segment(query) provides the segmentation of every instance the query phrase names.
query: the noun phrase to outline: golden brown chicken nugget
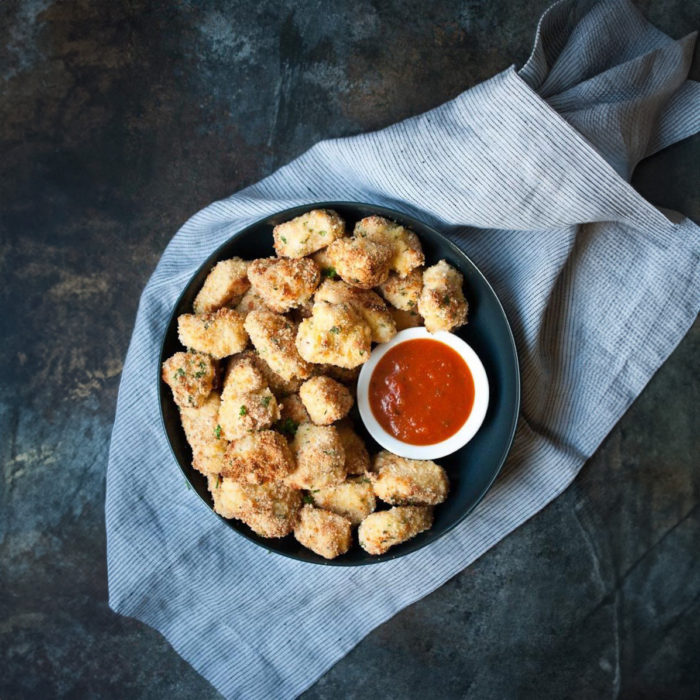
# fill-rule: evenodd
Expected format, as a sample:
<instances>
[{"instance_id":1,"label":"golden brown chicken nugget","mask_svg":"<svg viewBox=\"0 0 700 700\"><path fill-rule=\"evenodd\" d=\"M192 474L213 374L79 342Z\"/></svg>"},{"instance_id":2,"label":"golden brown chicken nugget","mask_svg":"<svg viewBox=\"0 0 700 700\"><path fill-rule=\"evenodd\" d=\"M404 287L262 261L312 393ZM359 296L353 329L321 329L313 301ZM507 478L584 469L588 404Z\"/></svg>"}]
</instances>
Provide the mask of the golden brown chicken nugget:
<instances>
[{"instance_id":1,"label":"golden brown chicken nugget","mask_svg":"<svg viewBox=\"0 0 700 700\"><path fill-rule=\"evenodd\" d=\"M186 347L212 356L219 359L241 352L248 345L248 335L244 328L244 315L228 308L222 308L215 312L200 314L183 314L178 317L178 334L180 342Z\"/></svg>"},{"instance_id":2,"label":"golden brown chicken nugget","mask_svg":"<svg viewBox=\"0 0 700 700\"><path fill-rule=\"evenodd\" d=\"M252 261L248 268L248 277L255 291L272 311L284 313L309 301L320 282L320 272L315 262L308 258L295 259L285 258L265 258Z\"/></svg>"},{"instance_id":3,"label":"golden brown chicken nugget","mask_svg":"<svg viewBox=\"0 0 700 700\"><path fill-rule=\"evenodd\" d=\"M217 367L213 359L208 355L196 352L177 352L163 363L161 376L164 382L170 386L175 403L181 408L201 406L206 400L215 385Z\"/></svg>"},{"instance_id":4,"label":"golden brown chicken nugget","mask_svg":"<svg viewBox=\"0 0 700 700\"><path fill-rule=\"evenodd\" d=\"M311 419L299 395L300 394L292 394L281 399L280 404L280 421L285 422L290 421L297 426L306 422L311 422Z\"/></svg>"},{"instance_id":5,"label":"golden brown chicken nugget","mask_svg":"<svg viewBox=\"0 0 700 700\"><path fill-rule=\"evenodd\" d=\"M392 249L386 245L366 238L350 237L337 240L327 249L334 270L345 282L351 285L366 289L370 289L384 282L388 277L392 255Z\"/></svg>"},{"instance_id":6,"label":"golden brown chicken nugget","mask_svg":"<svg viewBox=\"0 0 700 700\"><path fill-rule=\"evenodd\" d=\"M229 304L247 291L250 286L246 272L249 263L236 257L217 263L211 270L193 303L194 312L198 314L213 312Z\"/></svg>"},{"instance_id":7,"label":"golden brown chicken nugget","mask_svg":"<svg viewBox=\"0 0 700 700\"><path fill-rule=\"evenodd\" d=\"M312 316L300 324L296 339L296 346L301 357L309 363L330 364L345 368L353 368L367 361L371 348L371 328L350 304L333 304L323 301L319 301L314 304Z\"/></svg>"},{"instance_id":8,"label":"golden brown chicken nugget","mask_svg":"<svg viewBox=\"0 0 700 700\"><path fill-rule=\"evenodd\" d=\"M334 280L326 279L316 291L315 302L324 301L335 304L341 304L346 303L351 305L367 323L371 328L373 342L387 342L396 335L396 328L393 318L384 301L375 292L351 286L341 280Z\"/></svg>"},{"instance_id":9,"label":"golden brown chicken nugget","mask_svg":"<svg viewBox=\"0 0 700 700\"><path fill-rule=\"evenodd\" d=\"M296 393L301 385L302 380L298 379L286 380L274 371L262 358L255 349L249 349L237 356L241 358L248 357L252 360L272 392L278 399L292 393Z\"/></svg>"},{"instance_id":10,"label":"golden brown chicken nugget","mask_svg":"<svg viewBox=\"0 0 700 700\"><path fill-rule=\"evenodd\" d=\"M294 529L295 539L301 544L317 554L327 559L333 559L349 550L352 544L351 524L349 520L337 514L316 508L310 505L305 505L300 512L298 521Z\"/></svg>"},{"instance_id":11,"label":"golden brown chicken nugget","mask_svg":"<svg viewBox=\"0 0 700 700\"><path fill-rule=\"evenodd\" d=\"M346 416L354 403L354 398L348 389L343 385L327 376L317 376L309 379L302 385L299 391L299 395L308 414L313 422L318 425L328 425Z\"/></svg>"},{"instance_id":12,"label":"golden brown chicken nugget","mask_svg":"<svg viewBox=\"0 0 700 700\"><path fill-rule=\"evenodd\" d=\"M234 307L234 309L245 317L252 311L257 310L269 310L261 296L257 293L255 289L251 287L241 298Z\"/></svg>"},{"instance_id":13,"label":"golden brown chicken nugget","mask_svg":"<svg viewBox=\"0 0 700 700\"><path fill-rule=\"evenodd\" d=\"M241 520L260 536L268 538L276 538L283 537L291 533L297 521L302 502L301 493L287 486L282 482L272 482L259 485L239 483L231 479L218 476L209 476L209 488L214 501L214 510L224 518L235 518Z\"/></svg>"},{"instance_id":14,"label":"golden brown chicken nugget","mask_svg":"<svg viewBox=\"0 0 700 700\"><path fill-rule=\"evenodd\" d=\"M463 275L443 259L435 265L426 269L423 274L423 288L418 303L418 310L424 319L426 329L432 333L440 330L449 331L466 323L468 306L463 293Z\"/></svg>"},{"instance_id":15,"label":"golden brown chicken nugget","mask_svg":"<svg viewBox=\"0 0 700 700\"><path fill-rule=\"evenodd\" d=\"M371 555L380 555L386 553L391 547L404 542L431 527L433 522L433 512L431 507L402 506L383 511L377 511L368 515L360 525L358 531L358 540L361 547Z\"/></svg>"},{"instance_id":16,"label":"golden brown chicken nugget","mask_svg":"<svg viewBox=\"0 0 700 700\"><path fill-rule=\"evenodd\" d=\"M264 430L252 433L230 443L226 451L221 472L222 476L229 478L241 483L258 484L281 480L288 476L294 470L295 464L293 455L285 438L276 431Z\"/></svg>"},{"instance_id":17,"label":"golden brown chicken nugget","mask_svg":"<svg viewBox=\"0 0 700 700\"><path fill-rule=\"evenodd\" d=\"M355 432L351 423L347 418L338 422L335 426L344 449L346 457L345 466L347 474L352 475L363 475L370 469L370 460L368 451L364 442L360 436Z\"/></svg>"},{"instance_id":18,"label":"golden brown chicken nugget","mask_svg":"<svg viewBox=\"0 0 700 700\"><path fill-rule=\"evenodd\" d=\"M369 216L357 222L354 229L354 236L360 238L367 238L390 248L391 252L390 269L397 273L402 277L406 276L414 269L424 264L424 256L418 236L411 230L383 217L375 216Z\"/></svg>"},{"instance_id":19,"label":"golden brown chicken nugget","mask_svg":"<svg viewBox=\"0 0 700 700\"><path fill-rule=\"evenodd\" d=\"M180 410L181 422L188 442L192 450L193 458L192 466L203 474L218 474L221 470L223 463L223 459L228 443L221 434L221 429L218 423L218 417L220 402L220 397L217 392L213 391L200 407L185 407Z\"/></svg>"},{"instance_id":20,"label":"golden brown chicken nugget","mask_svg":"<svg viewBox=\"0 0 700 700\"><path fill-rule=\"evenodd\" d=\"M359 477L350 477L341 484L331 487L315 490L310 493L311 498L316 506L335 513L348 519L354 525L359 525L376 507L376 501L370 480L365 476Z\"/></svg>"},{"instance_id":21,"label":"golden brown chicken nugget","mask_svg":"<svg viewBox=\"0 0 700 700\"><path fill-rule=\"evenodd\" d=\"M449 480L444 469L434 462L427 460L417 460L400 457L383 449L374 457L371 478L375 494L383 501L392 505L432 506L444 502L447 497L449 489Z\"/></svg>"},{"instance_id":22,"label":"golden brown chicken nugget","mask_svg":"<svg viewBox=\"0 0 700 700\"><path fill-rule=\"evenodd\" d=\"M297 329L293 322L281 315L267 311L252 311L246 318L244 325L255 348L261 358L268 364L271 369L285 380L305 379L312 375L312 367L299 353L296 343Z\"/></svg>"},{"instance_id":23,"label":"golden brown chicken nugget","mask_svg":"<svg viewBox=\"0 0 700 700\"><path fill-rule=\"evenodd\" d=\"M332 241L345 236L345 223L334 210L317 209L305 213L287 222L275 226L273 230L274 244L277 255L292 258L300 258L311 254L329 245Z\"/></svg>"},{"instance_id":24,"label":"golden brown chicken nugget","mask_svg":"<svg viewBox=\"0 0 700 700\"><path fill-rule=\"evenodd\" d=\"M422 268L416 268L403 278L396 272L392 272L384 283L378 287L384 299L397 309L408 311L416 311L418 302L423 286L423 272Z\"/></svg>"},{"instance_id":25,"label":"golden brown chicken nugget","mask_svg":"<svg viewBox=\"0 0 700 700\"><path fill-rule=\"evenodd\" d=\"M241 354L232 359L226 371L218 420L223 436L228 440L236 440L250 433L270 427L279 419L279 410L276 398L269 389L264 377L249 354Z\"/></svg>"},{"instance_id":26,"label":"golden brown chicken nugget","mask_svg":"<svg viewBox=\"0 0 700 700\"><path fill-rule=\"evenodd\" d=\"M346 478L344 449L337 432L333 426L318 426L311 423L304 423L299 425L291 446L296 463L296 470L287 478L286 483L294 488L310 490L334 485L342 482Z\"/></svg>"}]
</instances>

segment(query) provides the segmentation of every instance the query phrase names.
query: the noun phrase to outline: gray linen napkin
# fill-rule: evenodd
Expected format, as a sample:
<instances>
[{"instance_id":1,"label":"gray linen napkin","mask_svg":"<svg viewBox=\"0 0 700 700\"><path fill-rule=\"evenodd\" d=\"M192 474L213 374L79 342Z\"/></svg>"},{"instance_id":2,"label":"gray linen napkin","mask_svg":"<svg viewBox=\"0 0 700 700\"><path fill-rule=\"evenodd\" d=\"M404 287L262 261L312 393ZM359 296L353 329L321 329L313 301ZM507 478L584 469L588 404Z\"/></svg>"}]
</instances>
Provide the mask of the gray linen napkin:
<instances>
[{"instance_id":1,"label":"gray linen napkin","mask_svg":"<svg viewBox=\"0 0 700 700\"><path fill-rule=\"evenodd\" d=\"M377 625L448 580L562 492L686 332L700 309L700 228L678 214L656 210L626 182L640 158L700 130L700 88L686 80L695 35L675 42L648 24L628 1L562 0L541 18L533 53L521 72L509 69L436 109L376 133L323 142L263 181L198 213L173 237L143 294L123 373L109 459L106 507L110 604L114 611L137 618L161 631L179 653L228 698L293 697L309 686ZM430 547L395 561L364 568L319 567L268 554L215 519L185 482L160 430L155 382L159 343L175 299L197 267L216 247L251 222L284 208L321 200L352 200L381 204L410 213L447 232L483 270L501 298L516 336L523 379L522 413L514 448L499 479L479 507L457 528Z\"/></svg>"}]
</instances>

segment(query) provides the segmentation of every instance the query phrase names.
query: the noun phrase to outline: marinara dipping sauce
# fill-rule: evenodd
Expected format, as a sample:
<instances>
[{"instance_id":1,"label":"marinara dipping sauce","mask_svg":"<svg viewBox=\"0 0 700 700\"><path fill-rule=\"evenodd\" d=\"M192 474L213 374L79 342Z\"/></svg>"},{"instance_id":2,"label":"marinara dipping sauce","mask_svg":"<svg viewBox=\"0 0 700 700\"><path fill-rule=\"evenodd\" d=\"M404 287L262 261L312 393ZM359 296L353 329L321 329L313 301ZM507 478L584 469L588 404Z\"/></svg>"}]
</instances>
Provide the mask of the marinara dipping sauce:
<instances>
[{"instance_id":1,"label":"marinara dipping sauce","mask_svg":"<svg viewBox=\"0 0 700 700\"><path fill-rule=\"evenodd\" d=\"M373 414L384 430L405 443L416 445L429 445L441 442L453 435L463 426L470 414L474 403L474 382L469 368L459 353L444 343L436 340L419 338L405 341L390 349L377 363L369 383L369 403Z\"/></svg>"}]
</instances>

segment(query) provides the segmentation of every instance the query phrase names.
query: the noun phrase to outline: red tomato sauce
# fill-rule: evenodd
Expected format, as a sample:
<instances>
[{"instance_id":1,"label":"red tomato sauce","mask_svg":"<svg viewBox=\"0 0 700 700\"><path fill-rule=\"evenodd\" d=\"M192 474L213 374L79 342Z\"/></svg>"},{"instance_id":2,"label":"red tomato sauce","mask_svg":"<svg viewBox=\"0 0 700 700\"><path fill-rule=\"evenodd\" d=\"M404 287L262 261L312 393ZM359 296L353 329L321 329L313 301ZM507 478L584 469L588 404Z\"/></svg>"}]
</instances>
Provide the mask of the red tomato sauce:
<instances>
[{"instance_id":1,"label":"red tomato sauce","mask_svg":"<svg viewBox=\"0 0 700 700\"><path fill-rule=\"evenodd\" d=\"M428 445L440 442L455 434L465 423L472 409L474 401L474 382L467 364L457 352L443 342L430 339L412 339L399 344L389 350L376 365L369 384L369 401L373 414L385 431L404 442L416 445Z\"/></svg>"}]
</instances>

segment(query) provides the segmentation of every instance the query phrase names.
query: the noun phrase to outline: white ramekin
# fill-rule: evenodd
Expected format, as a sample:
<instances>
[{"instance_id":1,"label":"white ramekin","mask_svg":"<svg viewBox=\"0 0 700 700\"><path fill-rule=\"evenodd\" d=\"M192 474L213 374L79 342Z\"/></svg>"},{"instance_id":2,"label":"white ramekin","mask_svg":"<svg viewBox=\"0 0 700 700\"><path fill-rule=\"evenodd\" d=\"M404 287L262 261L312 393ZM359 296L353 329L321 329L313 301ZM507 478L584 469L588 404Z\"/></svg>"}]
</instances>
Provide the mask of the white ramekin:
<instances>
[{"instance_id":1,"label":"white ramekin","mask_svg":"<svg viewBox=\"0 0 700 700\"><path fill-rule=\"evenodd\" d=\"M489 404L489 386L487 376L482 363L478 356L468 344L456 335L444 331L430 333L422 326L401 331L389 342L377 345L372 352L369 360L363 365L358 379L357 394L358 408L365 426L371 435L382 447L399 456L416 459L436 459L452 453L459 449L472 439L482 425ZM474 383L474 403L470 414L462 427L454 434L443 441L429 445L413 445L402 441L385 431L373 414L369 401L369 386L371 377L380 359L391 349L401 343L415 339L431 339L444 343L457 352L465 361L471 373Z\"/></svg>"}]
</instances>

